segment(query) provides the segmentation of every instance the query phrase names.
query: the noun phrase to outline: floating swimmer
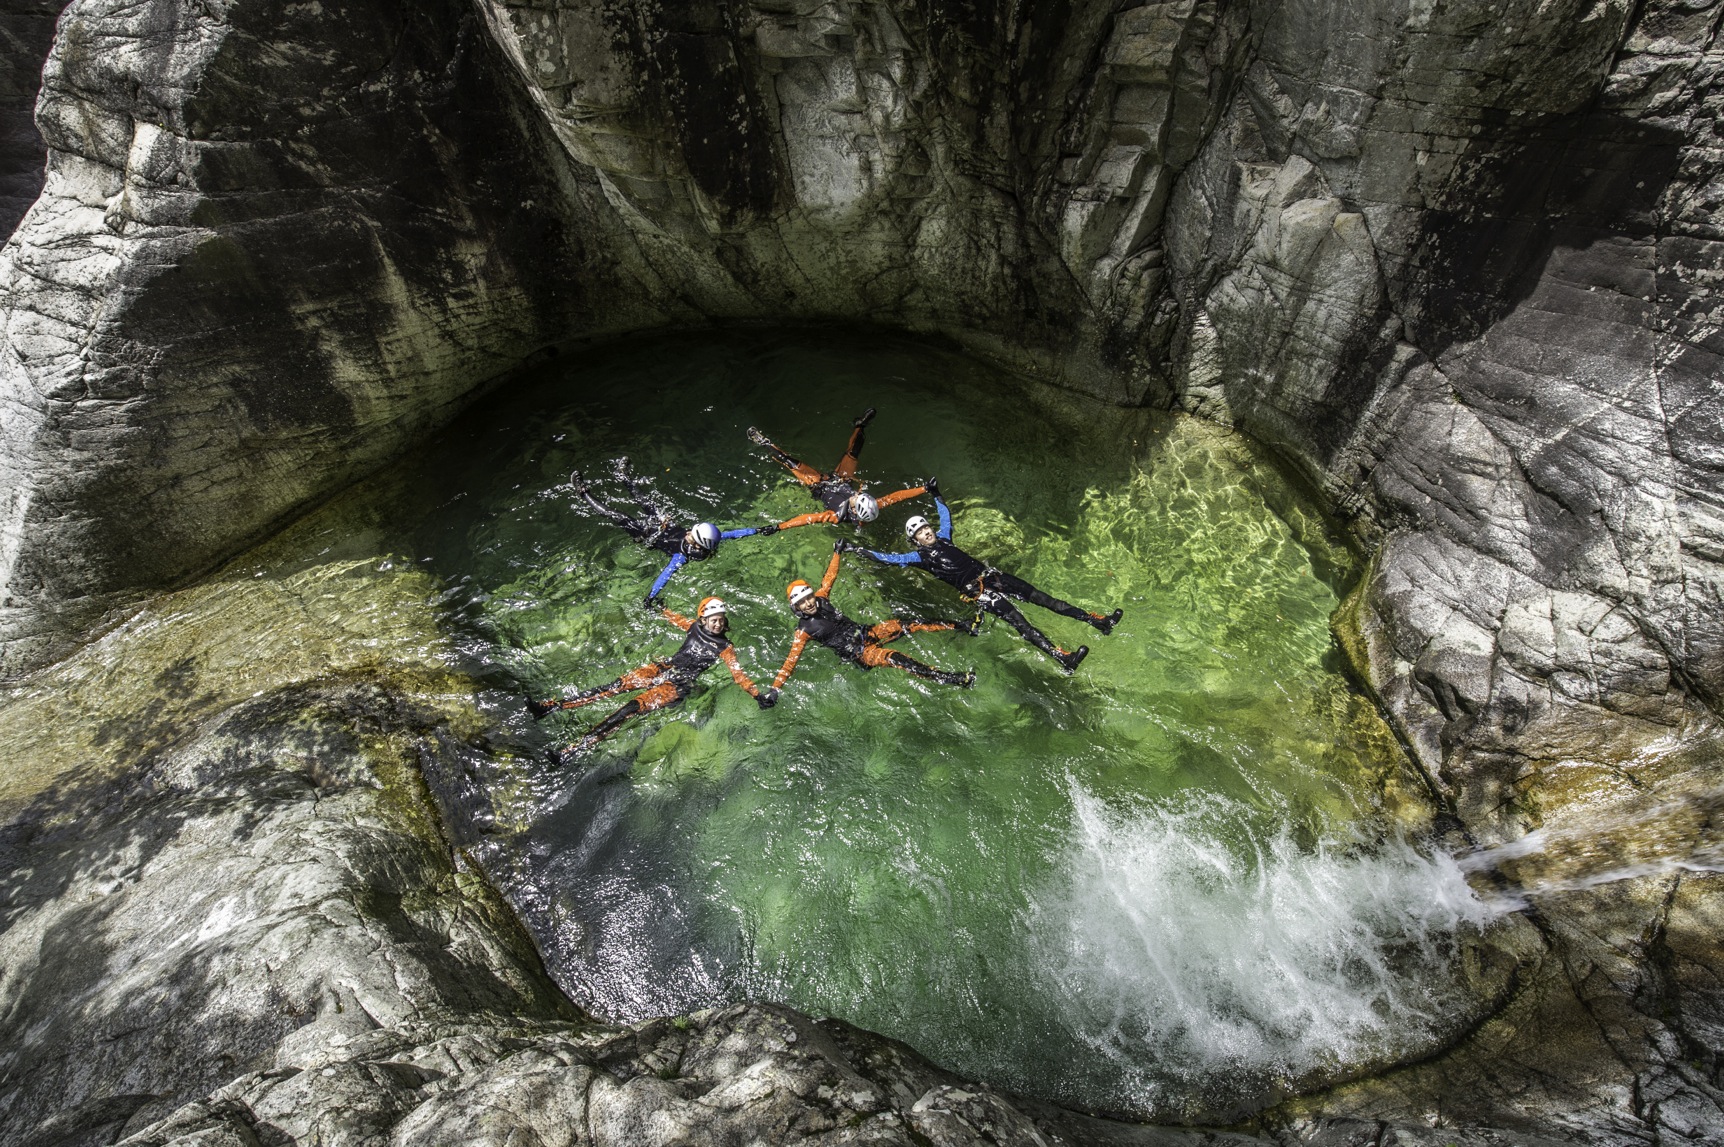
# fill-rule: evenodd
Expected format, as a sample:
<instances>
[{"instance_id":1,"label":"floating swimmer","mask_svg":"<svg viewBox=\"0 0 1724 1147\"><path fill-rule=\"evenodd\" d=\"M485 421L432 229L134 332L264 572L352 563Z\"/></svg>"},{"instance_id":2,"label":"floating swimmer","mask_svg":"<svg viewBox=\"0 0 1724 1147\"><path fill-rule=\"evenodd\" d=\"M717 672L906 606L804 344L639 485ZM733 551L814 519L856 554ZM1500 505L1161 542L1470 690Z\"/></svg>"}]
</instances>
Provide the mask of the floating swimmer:
<instances>
[{"instance_id":1,"label":"floating swimmer","mask_svg":"<svg viewBox=\"0 0 1724 1147\"><path fill-rule=\"evenodd\" d=\"M600 514L620 527L639 543L672 555L655 579L644 601L652 606L671 579L689 561L704 561L715 553L721 542L756 535L769 536L781 528L777 525L721 531L714 523L702 522L687 528L678 525L643 493L636 479L627 472L627 458L616 461L615 473L645 514L644 518L635 519L600 503L577 472L570 476L575 490Z\"/></svg>"},{"instance_id":2,"label":"floating swimmer","mask_svg":"<svg viewBox=\"0 0 1724 1147\"><path fill-rule=\"evenodd\" d=\"M700 603L695 622L666 609L659 612L687 634L682 646L670 658L640 667L604 685L570 694L559 700L529 701L527 706L536 720L560 709L576 708L624 692L643 691L593 727L586 735L563 751L549 750L550 757L557 765L592 748L634 715L681 704L689 695L698 677L722 659L738 685L755 698L761 710L774 706L780 693L776 687L759 688L742 670L731 642L724 636L728 627L727 608L721 599L709 596Z\"/></svg>"},{"instance_id":3,"label":"floating swimmer","mask_svg":"<svg viewBox=\"0 0 1724 1147\"><path fill-rule=\"evenodd\" d=\"M758 428L750 427L746 433L752 441L765 448L827 509L794 517L779 524L778 530L818 523L865 523L874 521L882 508L926 492L922 487L909 488L876 498L862 491L854 481L858 457L864 441L864 429L877 412L870 408L853 421L853 430L844 455L831 473L823 473L789 455L775 445Z\"/></svg>"},{"instance_id":4,"label":"floating swimmer","mask_svg":"<svg viewBox=\"0 0 1724 1147\"><path fill-rule=\"evenodd\" d=\"M930 477L925 487L933 496L940 522L938 531L923 516L913 516L906 524L904 532L917 549L908 553L880 554L847 539L838 543L842 551L863 553L884 564L916 565L960 590L968 600L973 598L981 610L1007 620L1030 643L1056 659L1068 674L1074 671L1090 650L1084 645L1069 653L1055 645L1012 604L1012 599L1026 601L1056 613L1086 622L1106 636L1123 617L1123 609L1106 616L1085 610L1043 592L1024 580L990 566L952 544L952 522L949 509L940 496L937 480Z\"/></svg>"},{"instance_id":5,"label":"floating swimmer","mask_svg":"<svg viewBox=\"0 0 1724 1147\"><path fill-rule=\"evenodd\" d=\"M786 591L792 609L799 615L796 633L788 655L773 683L774 689L782 689L791 676L810 637L832 649L842 659L866 670L886 664L942 684L972 687L976 679L973 670L960 673L938 670L885 645L907 634L955 630L973 634L978 632L980 617L968 624L950 621L920 621L902 622L892 619L867 628L845 616L829 602L829 595L840 566L841 552L836 545L821 585L817 590L801 579L791 582Z\"/></svg>"}]
</instances>

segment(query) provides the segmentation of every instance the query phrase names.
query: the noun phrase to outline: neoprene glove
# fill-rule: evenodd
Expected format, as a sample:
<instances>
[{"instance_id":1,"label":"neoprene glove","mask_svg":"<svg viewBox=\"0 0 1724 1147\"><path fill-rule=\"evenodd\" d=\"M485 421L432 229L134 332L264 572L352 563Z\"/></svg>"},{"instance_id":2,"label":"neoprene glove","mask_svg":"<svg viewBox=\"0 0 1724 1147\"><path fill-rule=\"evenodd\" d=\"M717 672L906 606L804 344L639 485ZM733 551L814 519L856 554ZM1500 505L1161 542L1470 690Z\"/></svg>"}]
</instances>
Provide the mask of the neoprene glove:
<instances>
[{"instance_id":1,"label":"neoprene glove","mask_svg":"<svg viewBox=\"0 0 1724 1147\"><path fill-rule=\"evenodd\" d=\"M937 478L931 475L923 485L928 494L936 498L941 497Z\"/></svg>"},{"instance_id":2,"label":"neoprene glove","mask_svg":"<svg viewBox=\"0 0 1724 1147\"><path fill-rule=\"evenodd\" d=\"M835 552L844 553L856 552L865 549L861 544L849 539L840 539L834 542Z\"/></svg>"},{"instance_id":3,"label":"neoprene glove","mask_svg":"<svg viewBox=\"0 0 1724 1147\"><path fill-rule=\"evenodd\" d=\"M756 532L761 536L769 536L777 532L780 527L776 524L770 524L758 528Z\"/></svg>"},{"instance_id":4,"label":"neoprene glove","mask_svg":"<svg viewBox=\"0 0 1724 1147\"><path fill-rule=\"evenodd\" d=\"M756 697L759 708L763 710L771 708L776 704L780 694L778 689L768 686L760 690Z\"/></svg>"}]
</instances>

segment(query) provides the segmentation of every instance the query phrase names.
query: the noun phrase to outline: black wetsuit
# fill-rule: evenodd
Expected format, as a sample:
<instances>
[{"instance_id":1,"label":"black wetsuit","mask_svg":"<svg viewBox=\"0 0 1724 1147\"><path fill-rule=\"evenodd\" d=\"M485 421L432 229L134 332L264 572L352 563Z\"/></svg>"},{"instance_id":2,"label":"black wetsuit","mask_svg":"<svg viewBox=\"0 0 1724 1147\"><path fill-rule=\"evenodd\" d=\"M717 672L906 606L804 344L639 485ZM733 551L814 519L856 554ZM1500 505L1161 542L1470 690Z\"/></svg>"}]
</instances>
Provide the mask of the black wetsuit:
<instances>
[{"instance_id":1,"label":"black wetsuit","mask_svg":"<svg viewBox=\"0 0 1724 1147\"><path fill-rule=\"evenodd\" d=\"M672 522L645 497L632 477L621 475L632 496L645 513L644 519L632 518L599 502L584 486L580 493L594 509L622 529L636 542L670 555L670 559L654 580L646 600L653 604L674 575L690 560L702 561L714 554L719 543L764 533L776 533L777 526L724 530L719 533L718 541L712 548L697 548L691 553L684 547L690 529Z\"/></svg>"},{"instance_id":2,"label":"black wetsuit","mask_svg":"<svg viewBox=\"0 0 1724 1147\"><path fill-rule=\"evenodd\" d=\"M774 682L774 688L782 688L792 674L809 639L817 641L834 651L840 658L865 670L884 665L889 665L937 682L968 687L974 682L973 672L958 673L939 670L886 646L907 634L959 629L973 634L976 628L949 621L899 621L894 618L868 627L845 617L828 599L838 570L842 554L834 552L820 588L814 593L815 607L811 614L797 610L797 631L790 650Z\"/></svg>"},{"instance_id":3,"label":"black wetsuit","mask_svg":"<svg viewBox=\"0 0 1724 1147\"><path fill-rule=\"evenodd\" d=\"M1051 596L1022 579L989 566L952 543L952 520L947 506L937 494L934 501L941 522L933 544L905 553L892 554L861 550L875 560L892 565L917 565L976 601L981 610L1006 620L1033 645L1061 661L1069 670L1085 650L1072 655L1054 644L1012 604L1011 598L1026 601L1061 615L1083 621L1108 634L1118 619L1118 613L1108 618Z\"/></svg>"},{"instance_id":4,"label":"black wetsuit","mask_svg":"<svg viewBox=\"0 0 1724 1147\"><path fill-rule=\"evenodd\" d=\"M825 598L819 598L813 615L799 614L798 627L816 641L831 649L847 661L859 661L865 641L866 629L860 624L846 617Z\"/></svg>"}]
</instances>

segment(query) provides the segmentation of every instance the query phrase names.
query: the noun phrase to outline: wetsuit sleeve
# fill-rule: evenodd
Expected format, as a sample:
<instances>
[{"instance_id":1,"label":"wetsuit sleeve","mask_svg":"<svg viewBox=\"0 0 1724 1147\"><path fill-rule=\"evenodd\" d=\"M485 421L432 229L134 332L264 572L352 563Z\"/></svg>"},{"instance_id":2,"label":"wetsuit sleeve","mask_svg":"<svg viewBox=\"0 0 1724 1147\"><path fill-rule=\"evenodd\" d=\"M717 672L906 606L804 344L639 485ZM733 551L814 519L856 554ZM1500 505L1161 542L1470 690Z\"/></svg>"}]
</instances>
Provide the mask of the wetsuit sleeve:
<instances>
[{"instance_id":1,"label":"wetsuit sleeve","mask_svg":"<svg viewBox=\"0 0 1724 1147\"><path fill-rule=\"evenodd\" d=\"M816 591L816 597L827 598L835 581L839 568L842 556L840 552L834 551L820 586ZM799 633L804 632L799 629Z\"/></svg>"},{"instance_id":2,"label":"wetsuit sleeve","mask_svg":"<svg viewBox=\"0 0 1724 1147\"><path fill-rule=\"evenodd\" d=\"M839 520L833 511L822 511L798 516L781 523L778 528L783 530L811 524L836 524Z\"/></svg>"},{"instance_id":3,"label":"wetsuit sleeve","mask_svg":"<svg viewBox=\"0 0 1724 1147\"><path fill-rule=\"evenodd\" d=\"M888 564L901 565L921 564L921 555L917 550L904 553L882 553L864 549L860 551L876 561Z\"/></svg>"},{"instance_id":4,"label":"wetsuit sleeve","mask_svg":"<svg viewBox=\"0 0 1724 1147\"><path fill-rule=\"evenodd\" d=\"M940 538L949 542L952 538L953 526L950 512L944 500L936 496L935 504L940 523L937 534Z\"/></svg>"},{"instance_id":5,"label":"wetsuit sleeve","mask_svg":"<svg viewBox=\"0 0 1724 1147\"><path fill-rule=\"evenodd\" d=\"M732 644L725 648L720 654L736 683L752 696L758 698L759 690L755 683L745 674L741 667Z\"/></svg>"},{"instance_id":6,"label":"wetsuit sleeve","mask_svg":"<svg viewBox=\"0 0 1724 1147\"><path fill-rule=\"evenodd\" d=\"M807 631L798 627L788 654L773 682L773 687L781 689L790 678L809 639Z\"/></svg>"},{"instance_id":7,"label":"wetsuit sleeve","mask_svg":"<svg viewBox=\"0 0 1724 1147\"><path fill-rule=\"evenodd\" d=\"M885 508L904 500L926 494L926 487L920 486L901 490L883 496L877 499L877 505L881 508Z\"/></svg>"},{"instance_id":8,"label":"wetsuit sleeve","mask_svg":"<svg viewBox=\"0 0 1724 1147\"><path fill-rule=\"evenodd\" d=\"M679 553L672 556L655 580L648 595L649 600L658 597L668 583L676 573L686 562L687 558L683 554Z\"/></svg>"},{"instance_id":9,"label":"wetsuit sleeve","mask_svg":"<svg viewBox=\"0 0 1724 1147\"><path fill-rule=\"evenodd\" d=\"M732 540L752 536L758 532L755 528L745 528L725 531L720 534L720 540Z\"/></svg>"},{"instance_id":10,"label":"wetsuit sleeve","mask_svg":"<svg viewBox=\"0 0 1724 1147\"><path fill-rule=\"evenodd\" d=\"M662 616L685 633L693 627L692 621L668 609L661 609Z\"/></svg>"}]
</instances>

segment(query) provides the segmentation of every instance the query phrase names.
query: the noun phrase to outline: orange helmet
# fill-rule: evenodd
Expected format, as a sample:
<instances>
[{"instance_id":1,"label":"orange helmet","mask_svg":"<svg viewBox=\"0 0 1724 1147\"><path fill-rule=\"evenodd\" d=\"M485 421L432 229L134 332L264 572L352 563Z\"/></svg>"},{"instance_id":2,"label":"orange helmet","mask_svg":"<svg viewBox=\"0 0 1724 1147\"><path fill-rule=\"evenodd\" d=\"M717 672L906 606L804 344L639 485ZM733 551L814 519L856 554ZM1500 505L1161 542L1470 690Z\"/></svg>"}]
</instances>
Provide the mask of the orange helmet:
<instances>
[{"instance_id":1,"label":"orange helmet","mask_svg":"<svg viewBox=\"0 0 1724 1147\"><path fill-rule=\"evenodd\" d=\"M709 596L701 601L698 607L698 616L703 619L713 616L725 615L727 611L724 601L715 596Z\"/></svg>"},{"instance_id":2,"label":"orange helmet","mask_svg":"<svg viewBox=\"0 0 1724 1147\"><path fill-rule=\"evenodd\" d=\"M798 579L790 583L787 587L787 598L792 606L799 604L804 599L815 594L814 590L807 581Z\"/></svg>"}]
</instances>

